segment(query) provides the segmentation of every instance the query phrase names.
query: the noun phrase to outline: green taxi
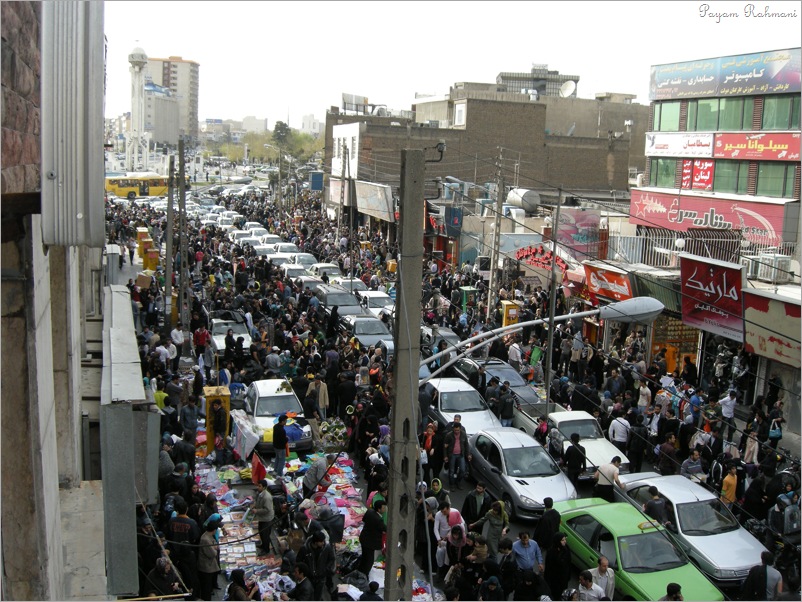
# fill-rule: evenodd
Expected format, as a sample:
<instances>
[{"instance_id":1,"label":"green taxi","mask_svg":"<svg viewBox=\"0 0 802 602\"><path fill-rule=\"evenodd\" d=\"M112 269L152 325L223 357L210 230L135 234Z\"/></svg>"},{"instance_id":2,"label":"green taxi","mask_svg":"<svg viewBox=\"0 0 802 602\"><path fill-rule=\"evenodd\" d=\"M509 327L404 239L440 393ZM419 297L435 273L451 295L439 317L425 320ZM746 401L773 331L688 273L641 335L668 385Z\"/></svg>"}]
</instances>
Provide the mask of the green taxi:
<instances>
[{"instance_id":1,"label":"green taxi","mask_svg":"<svg viewBox=\"0 0 802 602\"><path fill-rule=\"evenodd\" d=\"M607 557L610 568L614 569L617 597L629 596L637 600L657 600L666 595L666 585L672 582L681 584L683 599L688 600L724 601L724 596L673 542L662 526L650 520L636 508L627 503L611 503L599 498L587 498L555 503L554 508L560 512L562 518L560 529L566 536L574 565L583 570L597 567L599 556Z\"/></svg>"}]
</instances>

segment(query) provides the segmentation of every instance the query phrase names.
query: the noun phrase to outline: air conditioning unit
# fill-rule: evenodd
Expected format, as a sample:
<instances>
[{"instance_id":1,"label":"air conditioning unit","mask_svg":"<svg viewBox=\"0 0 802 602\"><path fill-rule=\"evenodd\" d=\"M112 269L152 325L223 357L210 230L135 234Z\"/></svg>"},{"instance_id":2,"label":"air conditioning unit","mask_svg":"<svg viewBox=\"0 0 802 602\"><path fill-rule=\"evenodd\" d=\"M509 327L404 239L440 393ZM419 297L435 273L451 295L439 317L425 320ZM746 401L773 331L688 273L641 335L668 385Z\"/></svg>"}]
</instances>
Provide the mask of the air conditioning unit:
<instances>
[{"instance_id":1,"label":"air conditioning unit","mask_svg":"<svg viewBox=\"0 0 802 602\"><path fill-rule=\"evenodd\" d=\"M758 279L759 268L760 262L760 257L756 255L750 256L742 256L740 259L740 264L746 268L746 275L747 279L752 280Z\"/></svg>"},{"instance_id":2,"label":"air conditioning unit","mask_svg":"<svg viewBox=\"0 0 802 602\"><path fill-rule=\"evenodd\" d=\"M645 182L645 174L641 173L637 175L636 179L637 187L639 188L644 186Z\"/></svg>"},{"instance_id":3,"label":"air conditioning unit","mask_svg":"<svg viewBox=\"0 0 802 602\"><path fill-rule=\"evenodd\" d=\"M791 257L787 255L773 254L760 254L759 260L758 280L775 284L785 283L791 281Z\"/></svg>"}]
</instances>

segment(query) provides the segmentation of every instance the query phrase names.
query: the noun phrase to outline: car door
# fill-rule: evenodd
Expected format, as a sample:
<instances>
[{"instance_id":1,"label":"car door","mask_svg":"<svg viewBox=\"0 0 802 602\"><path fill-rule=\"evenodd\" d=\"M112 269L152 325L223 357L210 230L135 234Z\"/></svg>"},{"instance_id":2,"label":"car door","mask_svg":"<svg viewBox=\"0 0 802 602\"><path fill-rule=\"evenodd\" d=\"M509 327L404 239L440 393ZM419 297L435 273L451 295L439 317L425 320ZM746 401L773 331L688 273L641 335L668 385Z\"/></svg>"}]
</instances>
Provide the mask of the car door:
<instances>
[{"instance_id":1,"label":"car door","mask_svg":"<svg viewBox=\"0 0 802 602\"><path fill-rule=\"evenodd\" d=\"M484 480L488 480L490 473L490 466L489 462L490 452L493 443L489 438L484 435L479 435L476 440L475 447L475 452L471 464L471 469L475 471L473 476L478 479L480 477Z\"/></svg>"},{"instance_id":2,"label":"car door","mask_svg":"<svg viewBox=\"0 0 802 602\"><path fill-rule=\"evenodd\" d=\"M601 524L591 515L584 513L575 516L565 521L569 547L574 564L582 570L597 567L599 553L596 548L597 534L601 528Z\"/></svg>"},{"instance_id":3,"label":"car door","mask_svg":"<svg viewBox=\"0 0 802 602\"><path fill-rule=\"evenodd\" d=\"M457 376L466 382L469 382L470 376L477 371L477 367L469 360L464 358L457 361L453 366Z\"/></svg>"},{"instance_id":4,"label":"car door","mask_svg":"<svg viewBox=\"0 0 802 602\"><path fill-rule=\"evenodd\" d=\"M499 493L502 497L507 490L504 477L505 471L501 450L497 443L491 441L487 458L489 470L488 469L487 480L491 486L492 490Z\"/></svg>"}]
</instances>

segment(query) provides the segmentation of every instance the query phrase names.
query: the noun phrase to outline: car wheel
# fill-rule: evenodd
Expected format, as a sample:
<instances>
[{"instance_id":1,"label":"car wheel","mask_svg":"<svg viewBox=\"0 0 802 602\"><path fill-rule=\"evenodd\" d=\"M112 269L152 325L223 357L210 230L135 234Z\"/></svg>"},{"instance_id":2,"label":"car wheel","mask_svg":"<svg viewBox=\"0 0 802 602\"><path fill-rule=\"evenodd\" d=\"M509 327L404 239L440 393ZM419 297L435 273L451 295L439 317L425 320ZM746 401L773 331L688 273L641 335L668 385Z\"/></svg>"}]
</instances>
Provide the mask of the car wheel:
<instances>
[{"instance_id":1,"label":"car wheel","mask_svg":"<svg viewBox=\"0 0 802 602\"><path fill-rule=\"evenodd\" d=\"M127 194L127 198L130 200L131 200L135 199L136 195L133 191L132 191Z\"/></svg>"},{"instance_id":2,"label":"car wheel","mask_svg":"<svg viewBox=\"0 0 802 602\"><path fill-rule=\"evenodd\" d=\"M509 494L503 494L503 503L504 501L506 511L511 522L515 520L516 518L515 506Z\"/></svg>"}]
</instances>

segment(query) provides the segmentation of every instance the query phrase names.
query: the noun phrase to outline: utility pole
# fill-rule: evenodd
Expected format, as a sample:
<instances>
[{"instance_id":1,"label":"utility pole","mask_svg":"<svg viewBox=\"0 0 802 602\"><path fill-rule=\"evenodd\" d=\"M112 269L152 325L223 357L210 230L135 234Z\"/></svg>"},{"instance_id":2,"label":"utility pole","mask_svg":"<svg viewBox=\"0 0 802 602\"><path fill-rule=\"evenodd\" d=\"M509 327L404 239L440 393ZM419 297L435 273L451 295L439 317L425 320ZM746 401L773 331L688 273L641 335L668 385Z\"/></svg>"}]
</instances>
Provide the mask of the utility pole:
<instances>
[{"instance_id":1,"label":"utility pole","mask_svg":"<svg viewBox=\"0 0 802 602\"><path fill-rule=\"evenodd\" d=\"M552 374L552 360L555 324L554 321L556 308L557 286L557 281L555 271L557 267L556 260L558 251L557 238L560 216L560 210L562 199L562 190L558 187L558 197L551 229L552 253L552 264L550 270L549 311L549 319L548 338L546 354L544 372L547 397L550 397Z\"/></svg>"},{"instance_id":2,"label":"utility pole","mask_svg":"<svg viewBox=\"0 0 802 602\"><path fill-rule=\"evenodd\" d=\"M180 319L183 324L189 324L189 300L188 296L189 290L189 265L186 233L187 229L186 206L185 164L184 155L184 140L182 135L179 139L178 147L179 159L179 217L180 255L180 291L179 295L180 311Z\"/></svg>"},{"instance_id":3,"label":"utility pole","mask_svg":"<svg viewBox=\"0 0 802 602\"><path fill-rule=\"evenodd\" d=\"M279 146L278 151L279 151L278 158L278 207L282 210L284 209L282 201L283 199L282 189L281 166L281 150Z\"/></svg>"},{"instance_id":4,"label":"utility pole","mask_svg":"<svg viewBox=\"0 0 802 602\"><path fill-rule=\"evenodd\" d=\"M416 505L415 491L417 480L419 406L417 402L418 366L420 359L420 340L419 336L421 285L421 269L423 258L423 239L421 229L424 201L424 152L420 150L402 150L401 165L401 202L400 219L402 260L399 265L399 279L394 337L396 352L395 380L396 384L392 407L390 458L391 465L388 508L387 552L385 578L385 600L412 600L414 533Z\"/></svg>"},{"instance_id":5,"label":"utility pole","mask_svg":"<svg viewBox=\"0 0 802 602\"><path fill-rule=\"evenodd\" d=\"M164 301L165 314L164 321L168 331L172 330L172 287L173 265L174 208L173 208L175 184L175 157L171 154L169 161L168 198L167 213L165 263L165 303Z\"/></svg>"},{"instance_id":6,"label":"utility pole","mask_svg":"<svg viewBox=\"0 0 802 602\"><path fill-rule=\"evenodd\" d=\"M505 183L501 167L503 148L499 151L498 174L498 182L494 225L493 240L491 251L491 268L488 289L488 299L486 321L489 323L497 299L499 286L497 273L498 267L500 240L500 220L503 210L503 204L505 196Z\"/></svg>"}]
</instances>

